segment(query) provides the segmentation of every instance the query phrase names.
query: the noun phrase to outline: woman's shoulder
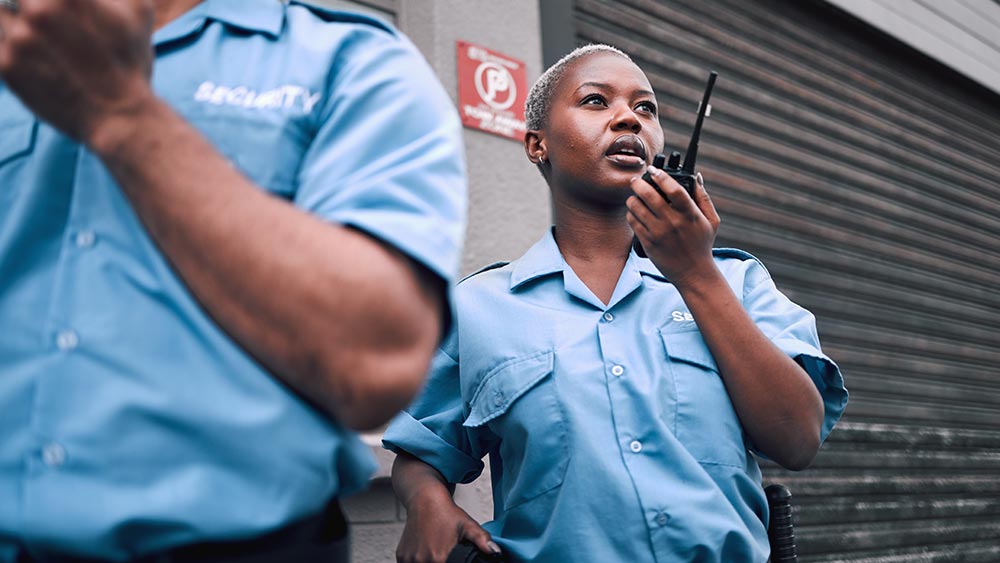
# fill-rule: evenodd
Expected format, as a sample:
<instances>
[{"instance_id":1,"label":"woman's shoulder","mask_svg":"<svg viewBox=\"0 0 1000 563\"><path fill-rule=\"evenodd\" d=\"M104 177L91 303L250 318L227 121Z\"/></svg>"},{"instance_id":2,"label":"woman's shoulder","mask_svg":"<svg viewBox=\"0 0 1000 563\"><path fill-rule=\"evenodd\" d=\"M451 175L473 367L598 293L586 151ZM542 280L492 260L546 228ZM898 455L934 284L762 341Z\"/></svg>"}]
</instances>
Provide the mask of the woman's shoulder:
<instances>
[{"instance_id":1,"label":"woman's shoulder","mask_svg":"<svg viewBox=\"0 0 1000 563\"><path fill-rule=\"evenodd\" d=\"M730 247L718 247L712 249L713 256L720 259L734 259L743 261L748 260L755 260L759 261L755 256L748 252L738 248Z\"/></svg>"},{"instance_id":2,"label":"woman's shoulder","mask_svg":"<svg viewBox=\"0 0 1000 563\"><path fill-rule=\"evenodd\" d=\"M770 273L761 260L752 254L741 249L728 247L713 248L713 256L726 277L732 281L734 276L740 276L740 283L734 285L750 286L754 286L763 281L771 278Z\"/></svg>"},{"instance_id":3,"label":"woman's shoulder","mask_svg":"<svg viewBox=\"0 0 1000 563\"><path fill-rule=\"evenodd\" d=\"M462 284L482 274L507 267L511 263L508 261L496 261L481 268L467 275L458 282Z\"/></svg>"},{"instance_id":4,"label":"woman's shoulder","mask_svg":"<svg viewBox=\"0 0 1000 563\"><path fill-rule=\"evenodd\" d=\"M511 265L506 261L499 261L487 265L467 275L459 281L454 290L454 294L458 303L467 303L470 299L474 301L493 295L494 296L509 293L509 285Z\"/></svg>"}]
</instances>

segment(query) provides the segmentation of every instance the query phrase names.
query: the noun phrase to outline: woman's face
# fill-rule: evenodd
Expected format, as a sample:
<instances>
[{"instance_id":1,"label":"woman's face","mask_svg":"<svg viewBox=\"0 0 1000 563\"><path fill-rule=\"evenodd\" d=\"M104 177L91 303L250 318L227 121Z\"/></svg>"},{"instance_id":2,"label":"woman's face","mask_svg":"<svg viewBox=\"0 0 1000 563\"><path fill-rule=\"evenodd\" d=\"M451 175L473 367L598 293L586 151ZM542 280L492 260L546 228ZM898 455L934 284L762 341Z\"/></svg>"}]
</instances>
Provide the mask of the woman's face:
<instances>
[{"instance_id":1,"label":"woman's face","mask_svg":"<svg viewBox=\"0 0 1000 563\"><path fill-rule=\"evenodd\" d=\"M658 118L656 101L651 87L644 73L633 63L615 53L597 52L573 62L555 87L546 126L539 136L551 167L549 180L553 190L567 190L585 198L608 203L623 203L631 193L629 183L631 179L642 174L656 153L663 149L663 133Z\"/></svg>"}]
</instances>

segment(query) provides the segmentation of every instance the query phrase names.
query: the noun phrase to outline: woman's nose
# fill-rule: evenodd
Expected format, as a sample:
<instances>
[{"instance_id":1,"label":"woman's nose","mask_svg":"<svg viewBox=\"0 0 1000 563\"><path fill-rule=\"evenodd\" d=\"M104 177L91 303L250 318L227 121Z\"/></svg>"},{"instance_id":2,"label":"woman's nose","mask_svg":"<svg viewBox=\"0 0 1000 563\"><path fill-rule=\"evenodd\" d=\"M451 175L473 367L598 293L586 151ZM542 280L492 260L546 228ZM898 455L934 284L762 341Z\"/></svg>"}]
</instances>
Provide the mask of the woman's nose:
<instances>
[{"instance_id":1,"label":"woman's nose","mask_svg":"<svg viewBox=\"0 0 1000 563\"><path fill-rule=\"evenodd\" d=\"M634 133L638 133L642 128L641 123L633 110L625 105L616 108L612 123L612 129L616 131L625 130L630 130Z\"/></svg>"}]
</instances>

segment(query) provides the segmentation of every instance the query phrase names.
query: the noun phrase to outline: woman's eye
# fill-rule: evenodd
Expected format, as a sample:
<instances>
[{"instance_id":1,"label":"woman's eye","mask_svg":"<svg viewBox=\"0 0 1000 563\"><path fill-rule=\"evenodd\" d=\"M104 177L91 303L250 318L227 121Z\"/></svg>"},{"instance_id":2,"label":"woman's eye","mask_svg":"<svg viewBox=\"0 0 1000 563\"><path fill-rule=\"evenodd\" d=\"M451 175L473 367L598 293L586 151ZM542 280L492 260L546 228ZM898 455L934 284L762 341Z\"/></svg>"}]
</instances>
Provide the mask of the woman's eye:
<instances>
[{"instance_id":1,"label":"woman's eye","mask_svg":"<svg viewBox=\"0 0 1000 563\"><path fill-rule=\"evenodd\" d=\"M645 111L654 115L658 112L657 111L655 104L651 102L641 102L636 106L636 110Z\"/></svg>"},{"instance_id":2,"label":"woman's eye","mask_svg":"<svg viewBox=\"0 0 1000 563\"><path fill-rule=\"evenodd\" d=\"M603 106L607 104L603 96L597 94L593 94L585 97L582 102L582 105L599 105Z\"/></svg>"}]
</instances>

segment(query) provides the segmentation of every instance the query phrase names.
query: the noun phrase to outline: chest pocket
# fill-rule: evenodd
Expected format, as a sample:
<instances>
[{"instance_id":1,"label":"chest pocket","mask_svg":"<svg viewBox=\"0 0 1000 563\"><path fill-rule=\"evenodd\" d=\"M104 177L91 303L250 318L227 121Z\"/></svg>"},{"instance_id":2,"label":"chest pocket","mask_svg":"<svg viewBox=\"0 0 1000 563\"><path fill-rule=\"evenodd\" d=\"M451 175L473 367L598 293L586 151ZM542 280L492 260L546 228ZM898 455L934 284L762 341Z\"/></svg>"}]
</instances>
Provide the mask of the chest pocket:
<instances>
[{"instance_id":1,"label":"chest pocket","mask_svg":"<svg viewBox=\"0 0 1000 563\"><path fill-rule=\"evenodd\" d=\"M0 89L0 168L32 151L37 128L37 120L31 112L27 110L11 92L5 89Z\"/></svg>"},{"instance_id":2,"label":"chest pocket","mask_svg":"<svg viewBox=\"0 0 1000 563\"><path fill-rule=\"evenodd\" d=\"M470 400L470 413L463 425L470 428L488 427L500 440L499 448L502 465L501 487L504 510L509 510L561 485L564 478L569 459L567 425L554 380L552 351L545 351L504 363L485 375Z\"/></svg>"},{"instance_id":3,"label":"chest pocket","mask_svg":"<svg viewBox=\"0 0 1000 563\"><path fill-rule=\"evenodd\" d=\"M677 401L675 434L678 439L699 462L739 466L744 466L746 462L746 448L742 426L737 416L714 359L698 330L671 332L661 329L661 335L675 384Z\"/></svg>"},{"instance_id":4,"label":"chest pocket","mask_svg":"<svg viewBox=\"0 0 1000 563\"><path fill-rule=\"evenodd\" d=\"M212 145L249 179L259 186L285 199L293 199L296 183L296 176L312 136L304 121L280 114L268 114L251 110L241 111L237 108L196 108L186 112L185 117L194 124Z\"/></svg>"}]
</instances>

